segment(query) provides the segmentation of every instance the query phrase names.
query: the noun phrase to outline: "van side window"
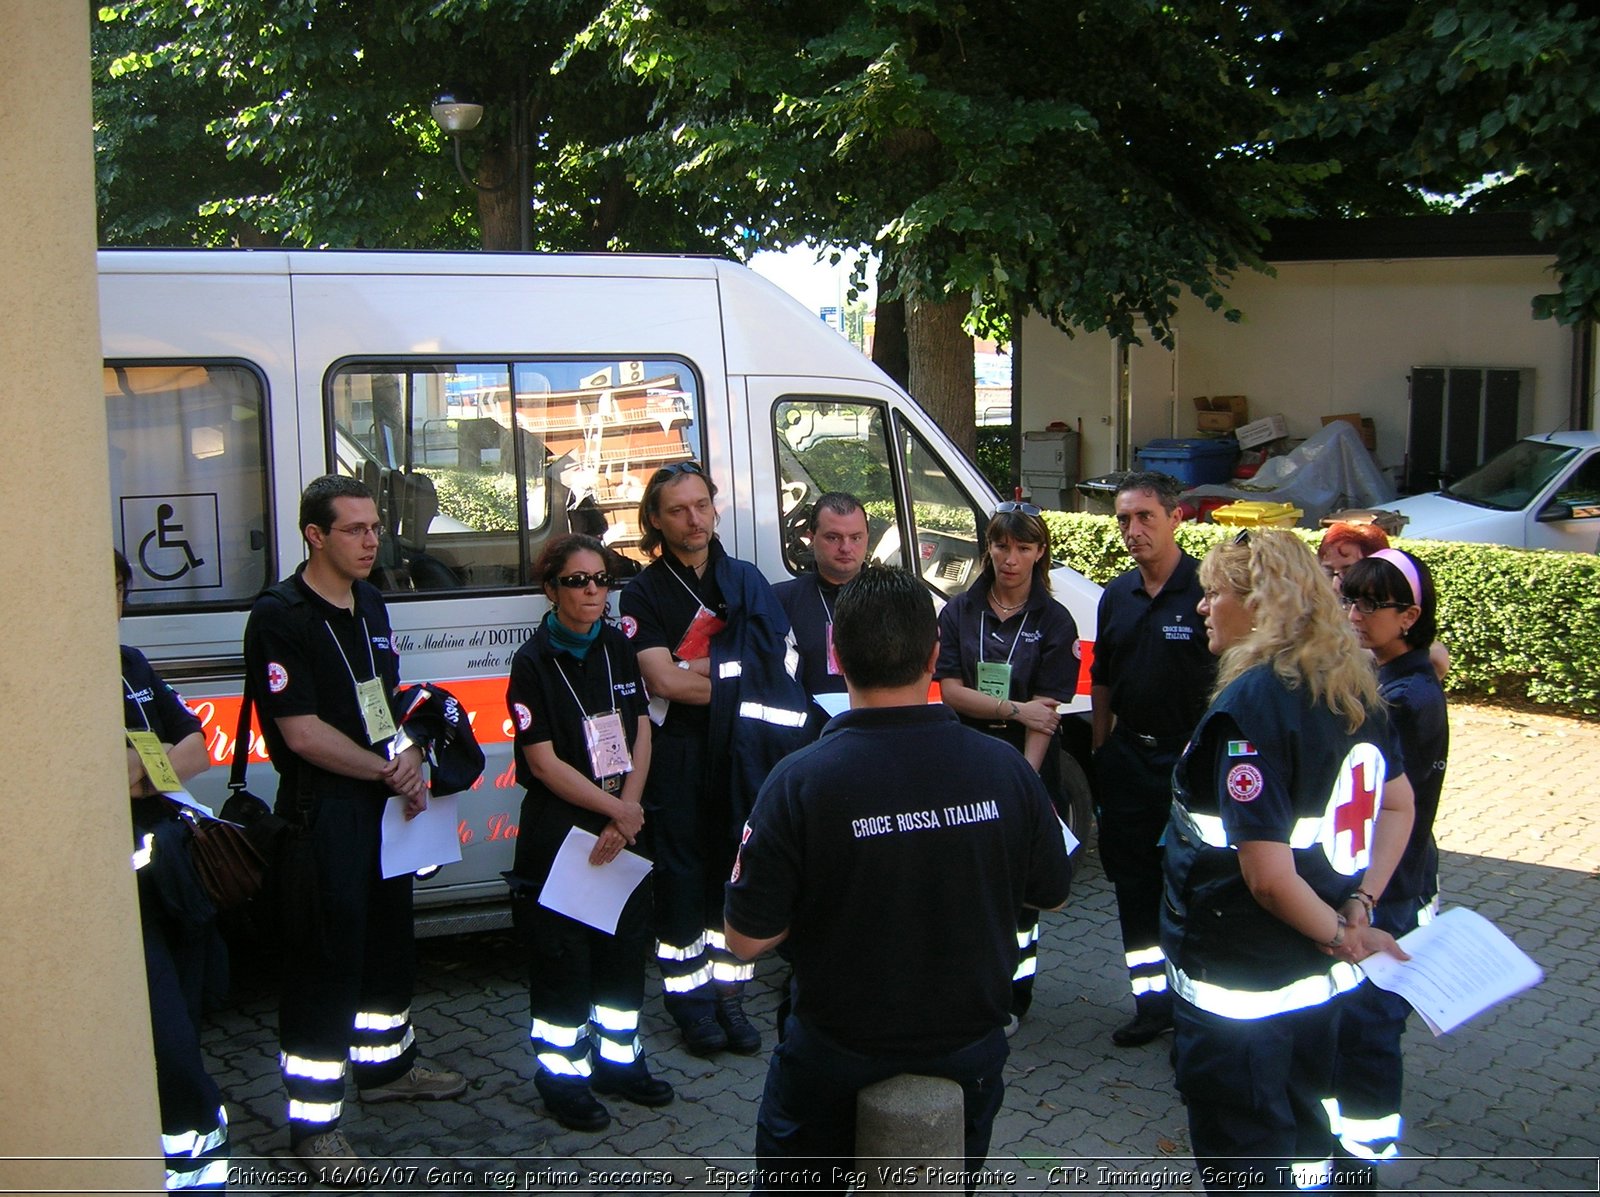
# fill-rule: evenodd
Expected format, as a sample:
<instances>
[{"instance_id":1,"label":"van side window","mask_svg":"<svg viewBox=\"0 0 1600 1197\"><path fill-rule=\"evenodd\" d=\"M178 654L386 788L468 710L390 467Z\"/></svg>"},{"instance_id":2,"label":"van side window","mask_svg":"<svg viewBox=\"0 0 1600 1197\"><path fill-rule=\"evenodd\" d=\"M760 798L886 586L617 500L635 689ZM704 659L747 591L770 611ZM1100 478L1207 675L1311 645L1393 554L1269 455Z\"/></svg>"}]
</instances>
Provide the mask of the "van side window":
<instances>
[{"instance_id":1,"label":"van side window","mask_svg":"<svg viewBox=\"0 0 1600 1197\"><path fill-rule=\"evenodd\" d=\"M212 362L134 363L107 362L102 370L110 457L113 536L133 570L127 601L128 610L246 606L277 576L270 545L264 423L266 391L261 375L245 364Z\"/></svg>"},{"instance_id":2,"label":"van side window","mask_svg":"<svg viewBox=\"0 0 1600 1197\"><path fill-rule=\"evenodd\" d=\"M812 503L824 493L838 491L853 494L862 502L869 522L869 560L901 565L899 521L883 408L880 404L819 398L782 399L773 410L779 472L779 507L784 529L784 562L794 574L811 569L813 560L807 529Z\"/></svg>"},{"instance_id":3,"label":"van side window","mask_svg":"<svg viewBox=\"0 0 1600 1197\"><path fill-rule=\"evenodd\" d=\"M907 424L898 421L907 487L912 506L913 528L918 554L918 571L930 586L948 599L967 589L976 578L979 564L979 529L987 525L987 513L979 513L922 436Z\"/></svg>"},{"instance_id":4,"label":"van side window","mask_svg":"<svg viewBox=\"0 0 1600 1197\"><path fill-rule=\"evenodd\" d=\"M364 480L377 496L386 533L371 580L390 592L424 592L528 586L539 554L549 537L576 530L597 536L626 559L639 563L637 505L650 474L662 465L698 457L700 387L693 369L679 359L581 359L346 362L332 370L327 383L332 469Z\"/></svg>"}]
</instances>

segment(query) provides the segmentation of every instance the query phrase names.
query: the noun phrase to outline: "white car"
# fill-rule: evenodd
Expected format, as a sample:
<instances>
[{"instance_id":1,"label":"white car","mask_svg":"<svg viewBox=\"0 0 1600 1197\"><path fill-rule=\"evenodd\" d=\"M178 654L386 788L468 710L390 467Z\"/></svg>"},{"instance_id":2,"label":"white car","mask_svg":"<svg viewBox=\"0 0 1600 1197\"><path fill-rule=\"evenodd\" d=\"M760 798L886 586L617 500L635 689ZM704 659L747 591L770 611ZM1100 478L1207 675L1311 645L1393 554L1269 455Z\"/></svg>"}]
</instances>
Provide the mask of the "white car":
<instances>
[{"instance_id":1,"label":"white car","mask_svg":"<svg viewBox=\"0 0 1600 1197\"><path fill-rule=\"evenodd\" d=\"M1552 433L1520 440L1478 469L1439 492L1403 499L1384 506L1407 517L1402 536L1584 552L1600 552L1600 432L1581 431Z\"/></svg>"}]
</instances>

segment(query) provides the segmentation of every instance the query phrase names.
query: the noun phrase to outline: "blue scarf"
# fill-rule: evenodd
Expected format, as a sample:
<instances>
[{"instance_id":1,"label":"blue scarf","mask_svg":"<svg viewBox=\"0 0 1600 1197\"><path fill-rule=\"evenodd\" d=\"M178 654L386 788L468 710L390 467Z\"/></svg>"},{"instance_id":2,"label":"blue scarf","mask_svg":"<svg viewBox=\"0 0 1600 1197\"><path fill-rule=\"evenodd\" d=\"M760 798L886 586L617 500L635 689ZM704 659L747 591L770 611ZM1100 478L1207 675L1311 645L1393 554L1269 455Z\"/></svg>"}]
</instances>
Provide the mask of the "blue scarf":
<instances>
[{"instance_id":1,"label":"blue scarf","mask_svg":"<svg viewBox=\"0 0 1600 1197\"><path fill-rule=\"evenodd\" d=\"M581 635L570 630L557 617L556 612L552 609L545 615L545 625L548 630L552 645L559 651L565 651L580 661L584 660L588 651L598 639L603 620L596 620L587 634Z\"/></svg>"}]
</instances>

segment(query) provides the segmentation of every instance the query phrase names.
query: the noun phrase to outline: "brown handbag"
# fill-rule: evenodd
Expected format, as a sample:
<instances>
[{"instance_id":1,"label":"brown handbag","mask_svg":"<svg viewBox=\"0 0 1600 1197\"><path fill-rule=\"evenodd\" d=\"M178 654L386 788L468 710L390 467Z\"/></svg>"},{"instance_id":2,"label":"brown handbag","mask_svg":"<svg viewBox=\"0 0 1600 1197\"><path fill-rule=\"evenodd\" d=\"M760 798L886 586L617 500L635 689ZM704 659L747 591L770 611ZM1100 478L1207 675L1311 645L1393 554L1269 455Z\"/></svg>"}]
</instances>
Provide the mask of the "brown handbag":
<instances>
[{"instance_id":1,"label":"brown handbag","mask_svg":"<svg viewBox=\"0 0 1600 1197\"><path fill-rule=\"evenodd\" d=\"M219 910L233 909L255 896L262 888L266 875L267 862L251 842L243 828L233 823L204 817L184 806L178 813L191 828L190 856L203 886Z\"/></svg>"}]
</instances>

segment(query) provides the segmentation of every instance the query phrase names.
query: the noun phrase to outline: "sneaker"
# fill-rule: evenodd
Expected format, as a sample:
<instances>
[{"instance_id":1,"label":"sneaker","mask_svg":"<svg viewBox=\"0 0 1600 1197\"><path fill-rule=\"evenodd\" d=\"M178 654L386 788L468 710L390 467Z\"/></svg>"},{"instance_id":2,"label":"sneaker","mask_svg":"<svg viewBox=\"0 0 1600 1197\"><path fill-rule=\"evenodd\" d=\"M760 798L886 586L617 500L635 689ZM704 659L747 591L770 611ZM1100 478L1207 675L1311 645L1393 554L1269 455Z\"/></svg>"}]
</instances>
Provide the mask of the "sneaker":
<instances>
[{"instance_id":1,"label":"sneaker","mask_svg":"<svg viewBox=\"0 0 1600 1197\"><path fill-rule=\"evenodd\" d=\"M327 1183L330 1179L337 1180L337 1173L341 1170L346 1172L363 1166L365 1162L352 1148L341 1131L335 1129L302 1140L292 1146L292 1153L311 1173L318 1182Z\"/></svg>"},{"instance_id":2,"label":"sneaker","mask_svg":"<svg viewBox=\"0 0 1600 1197\"><path fill-rule=\"evenodd\" d=\"M1164 1004L1158 1005L1141 1004L1133 1019L1113 1031L1111 1037L1115 1045L1121 1047L1143 1046L1174 1027L1170 1005Z\"/></svg>"},{"instance_id":3,"label":"sneaker","mask_svg":"<svg viewBox=\"0 0 1600 1197\"><path fill-rule=\"evenodd\" d=\"M729 1038L715 1015L708 1013L694 1018L680 1021L679 1026L683 1036L685 1048L693 1055L704 1057L712 1055L729 1047Z\"/></svg>"},{"instance_id":4,"label":"sneaker","mask_svg":"<svg viewBox=\"0 0 1600 1197\"><path fill-rule=\"evenodd\" d=\"M417 1063L406 1073L387 1084L359 1090L360 1097L366 1104L392 1101L441 1100L456 1098L466 1091L467 1081L462 1075L453 1071L431 1068Z\"/></svg>"},{"instance_id":5,"label":"sneaker","mask_svg":"<svg viewBox=\"0 0 1600 1197\"><path fill-rule=\"evenodd\" d=\"M604 1105L594 1098L588 1083L577 1080L558 1082L545 1081L543 1072L534 1081L549 1116L569 1130L592 1133L604 1130L610 1125L611 1115Z\"/></svg>"},{"instance_id":6,"label":"sneaker","mask_svg":"<svg viewBox=\"0 0 1600 1197\"><path fill-rule=\"evenodd\" d=\"M742 993L735 989L732 993L719 994L716 1000L716 1022L725 1034L726 1045L730 1051L743 1055L753 1055L759 1053L761 1046L761 1034L745 1015L742 1005Z\"/></svg>"},{"instance_id":7,"label":"sneaker","mask_svg":"<svg viewBox=\"0 0 1600 1197\"><path fill-rule=\"evenodd\" d=\"M629 1067L597 1066L589 1084L593 1092L603 1095L614 1095L639 1106L654 1108L666 1106L674 1100L675 1092L670 1084L653 1076L644 1060L640 1059Z\"/></svg>"}]
</instances>

